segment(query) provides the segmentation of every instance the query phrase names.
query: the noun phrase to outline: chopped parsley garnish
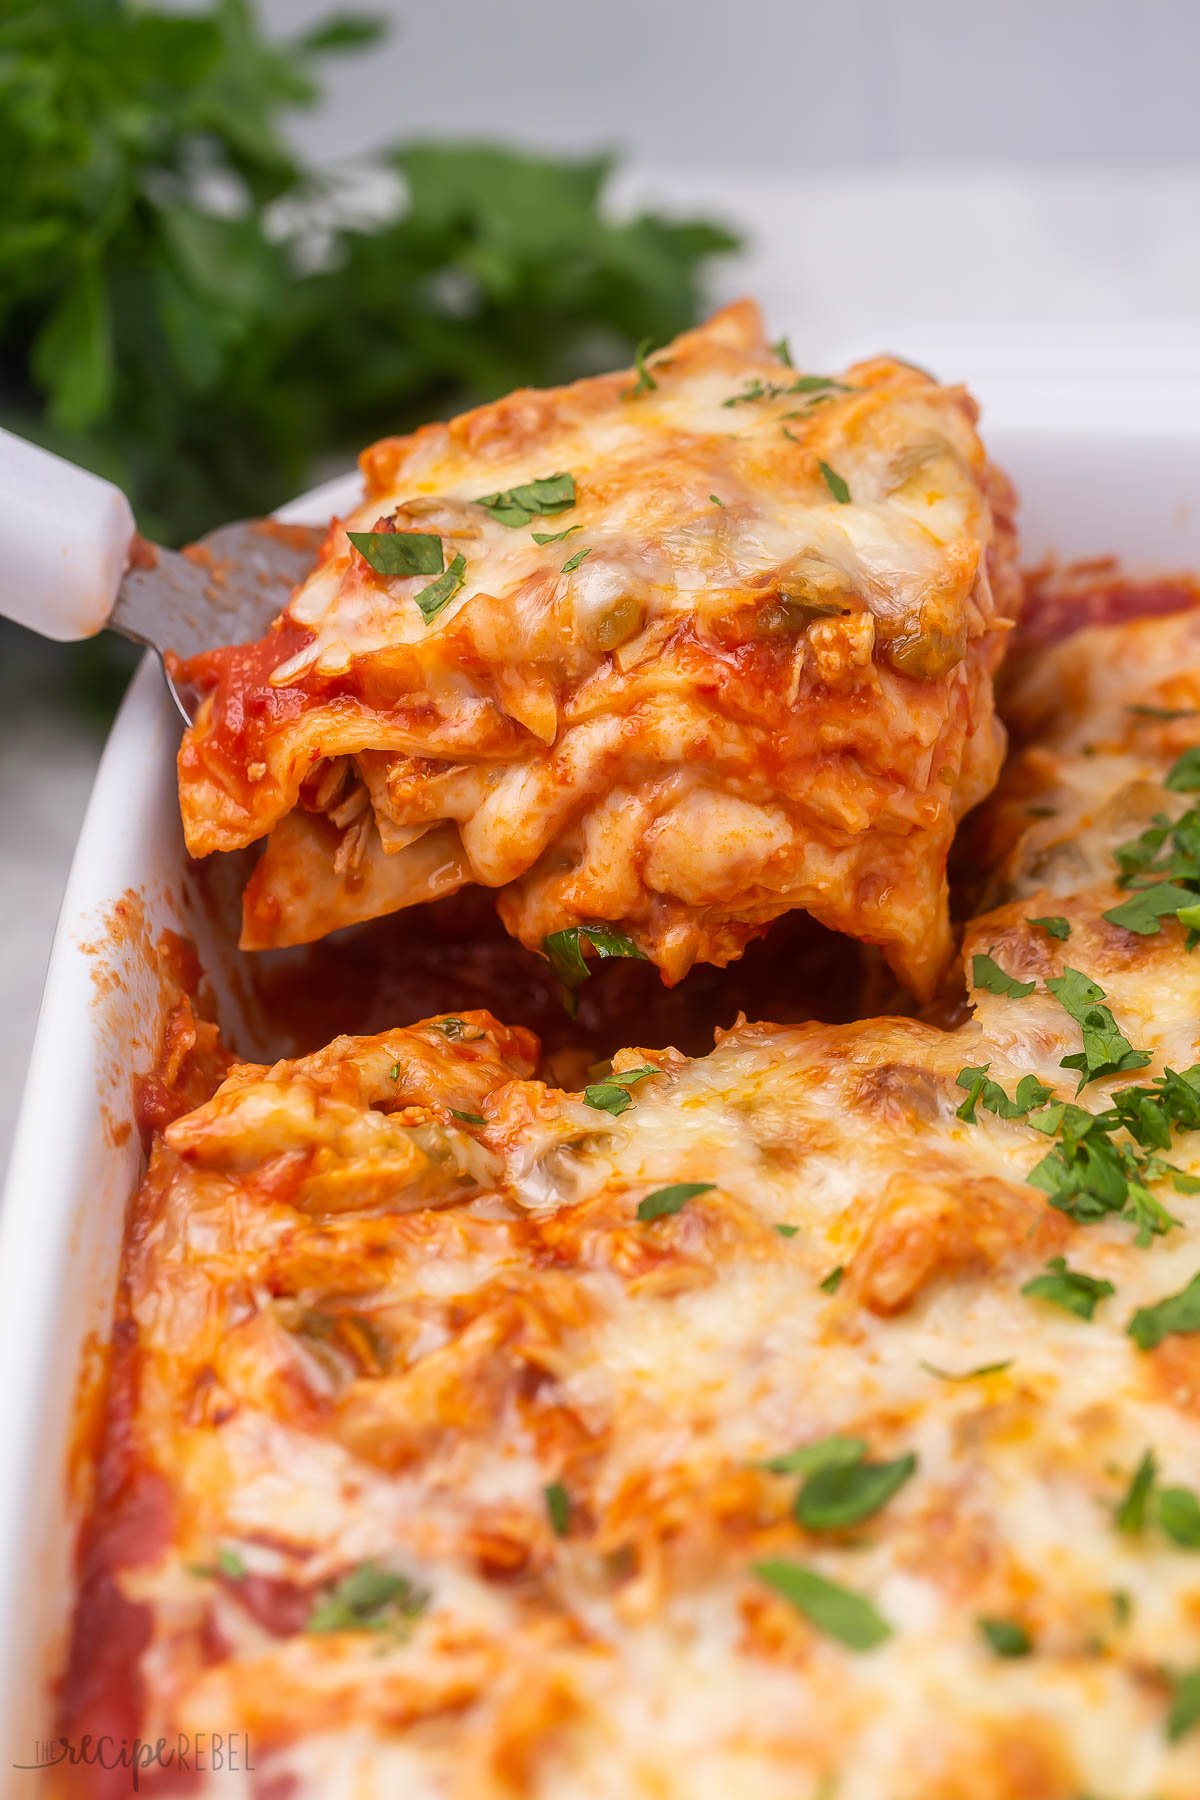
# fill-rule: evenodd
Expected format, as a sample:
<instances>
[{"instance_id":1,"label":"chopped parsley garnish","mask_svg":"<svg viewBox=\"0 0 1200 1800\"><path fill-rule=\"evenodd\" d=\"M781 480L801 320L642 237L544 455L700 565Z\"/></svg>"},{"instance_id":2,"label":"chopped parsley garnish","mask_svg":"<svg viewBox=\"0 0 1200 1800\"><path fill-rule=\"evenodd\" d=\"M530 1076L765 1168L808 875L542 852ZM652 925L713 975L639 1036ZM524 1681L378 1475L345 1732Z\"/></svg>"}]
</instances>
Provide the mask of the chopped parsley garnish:
<instances>
[{"instance_id":1,"label":"chopped parsley garnish","mask_svg":"<svg viewBox=\"0 0 1200 1800\"><path fill-rule=\"evenodd\" d=\"M1051 1136L1058 1132L1058 1141L1025 1178L1048 1195L1051 1205L1081 1223L1090 1223L1114 1213L1137 1224L1137 1243L1145 1246L1153 1235L1163 1235L1176 1221L1145 1184L1169 1170L1158 1158L1141 1156L1133 1145L1113 1138L1122 1122L1114 1109L1095 1115L1070 1103L1056 1102L1029 1118L1030 1126Z\"/></svg>"},{"instance_id":2,"label":"chopped parsley garnish","mask_svg":"<svg viewBox=\"0 0 1200 1800\"><path fill-rule=\"evenodd\" d=\"M569 1531L571 1508L570 1496L562 1482L555 1482L546 1486L543 1491L547 1512L552 1529L557 1536L565 1537Z\"/></svg>"},{"instance_id":3,"label":"chopped parsley garnish","mask_svg":"<svg viewBox=\"0 0 1200 1800\"><path fill-rule=\"evenodd\" d=\"M979 1105L1005 1118L1024 1118L1031 1128L1057 1141L1025 1179L1048 1195L1051 1205L1083 1224L1115 1213L1137 1225L1137 1242L1143 1245L1178 1222L1151 1192L1149 1183L1169 1178L1179 1192L1200 1191L1200 1183L1158 1154L1170 1148L1173 1130L1200 1128L1200 1065L1181 1074L1169 1069L1150 1083L1116 1090L1108 1107L1097 1113L1067 1101L1047 1101L1049 1092L1032 1076L1022 1077L1013 1101L987 1076L988 1065L960 1070L957 1080L968 1096L956 1112L966 1123L975 1123ZM1111 1022L1107 1009L1089 1006L1090 995L1103 993L1075 971L1066 972L1083 985L1066 990L1084 1016L1094 1010ZM1099 1033L1092 1037L1090 1023L1085 1029L1085 1042L1098 1062ZM1104 1043L1111 1052L1128 1043L1118 1032L1115 1044L1104 1027ZM1126 1048L1128 1066L1140 1066L1144 1054ZM1064 1065L1079 1067L1085 1055L1065 1058Z\"/></svg>"},{"instance_id":4,"label":"chopped parsley garnish","mask_svg":"<svg viewBox=\"0 0 1200 1800\"><path fill-rule=\"evenodd\" d=\"M1146 1450L1131 1479L1127 1490L1116 1511L1114 1520L1117 1530L1128 1535L1137 1535L1144 1529L1148 1508L1156 1474L1156 1460L1152 1450Z\"/></svg>"},{"instance_id":5,"label":"chopped parsley garnish","mask_svg":"<svg viewBox=\"0 0 1200 1800\"><path fill-rule=\"evenodd\" d=\"M764 399L776 399L789 390L784 385L764 381L760 377L746 381L741 392L724 400L721 404L727 408Z\"/></svg>"},{"instance_id":6,"label":"chopped parsley garnish","mask_svg":"<svg viewBox=\"0 0 1200 1800\"><path fill-rule=\"evenodd\" d=\"M990 1617L979 1617L978 1624L981 1632L991 1649L997 1656L1005 1658L1017 1658L1027 1656L1032 1651L1032 1641L1025 1627L1013 1620Z\"/></svg>"},{"instance_id":7,"label":"chopped parsley garnish","mask_svg":"<svg viewBox=\"0 0 1200 1800\"><path fill-rule=\"evenodd\" d=\"M247 1569L240 1555L232 1549L222 1547L217 1550L213 1563L188 1565L188 1572L200 1578L211 1579L220 1574L232 1581L240 1581L247 1575Z\"/></svg>"},{"instance_id":8,"label":"chopped parsley garnish","mask_svg":"<svg viewBox=\"0 0 1200 1800\"><path fill-rule=\"evenodd\" d=\"M856 391L852 386L827 376L815 374L809 374L800 376L786 388L784 392L801 394L810 393L823 393L835 391L846 392Z\"/></svg>"},{"instance_id":9,"label":"chopped parsley garnish","mask_svg":"<svg viewBox=\"0 0 1200 1800\"><path fill-rule=\"evenodd\" d=\"M757 1578L786 1600L819 1630L857 1651L866 1651L876 1647L892 1635L891 1628L866 1597L827 1579L806 1565L786 1559L774 1559L753 1564L752 1569Z\"/></svg>"},{"instance_id":10,"label":"chopped parsley garnish","mask_svg":"<svg viewBox=\"0 0 1200 1800\"><path fill-rule=\"evenodd\" d=\"M1116 1293L1112 1282L1068 1268L1064 1257L1058 1255L1047 1263L1046 1272L1023 1285L1020 1291L1025 1296L1045 1301L1090 1322L1098 1302Z\"/></svg>"},{"instance_id":11,"label":"chopped parsley garnish","mask_svg":"<svg viewBox=\"0 0 1200 1800\"><path fill-rule=\"evenodd\" d=\"M583 562L592 552L592 547L585 547L567 560L562 567L561 573L570 573L580 566Z\"/></svg>"},{"instance_id":12,"label":"chopped parsley garnish","mask_svg":"<svg viewBox=\"0 0 1200 1800\"><path fill-rule=\"evenodd\" d=\"M1166 1736L1171 1743L1176 1742L1192 1730L1200 1721L1200 1665L1175 1677L1173 1681L1171 1702L1166 1723Z\"/></svg>"},{"instance_id":13,"label":"chopped parsley garnish","mask_svg":"<svg viewBox=\"0 0 1200 1800\"><path fill-rule=\"evenodd\" d=\"M624 390L623 398L635 398L645 393L657 390L658 384L646 365L646 358L652 347L653 340L647 336L636 346L634 359L637 378L633 386Z\"/></svg>"},{"instance_id":14,"label":"chopped parsley garnish","mask_svg":"<svg viewBox=\"0 0 1200 1800\"><path fill-rule=\"evenodd\" d=\"M1149 1450L1143 1456L1115 1515L1116 1528L1127 1534L1138 1535L1154 1519L1165 1536L1178 1547L1189 1550L1200 1550L1200 1497L1191 1489L1176 1484L1157 1489L1157 1465L1153 1452Z\"/></svg>"},{"instance_id":15,"label":"chopped parsley garnish","mask_svg":"<svg viewBox=\"0 0 1200 1800\"><path fill-rule=\"evenodd\" d=\"M826 486L836 502L843 505L851 503L851 495L849 487L843 477L826 462L819 459L818 466Z\"/></svg>"},{"instance_id":16,"label":"chopped parsley garnish","mask_svg":"<svg viewBox=\"0 0 1200 1800\"><path fill-rule=\"evenodd\" d=\"M347 532L349 541L375 571L384 575L407 577L440 573L444 567L443 543L439 535L401 531L375 532Z\"/></svg>"},{"instance_id":17,"label":"chopped parsley garnish","mask_svg":"<svg viewBox=\"0 0 1200 1800\"><path fill-rule=\"evenodd\" d=\"M1178 915L1182 909L1194 906L1200 901L1200 893L1171 882L1164 882L1136 890L1129 899L1105 911L1102 916L1107 921L1139 935L1147 936L1159 932L1162 918Z\"/></svg>"},{"instance_id":18,"label":"chopped parsley garnish","mask_svg":"<svg viewBox=\"0 0 1200 1800\"><path fill-rule=\"evenodd\" d=\"M533 518L555 514L574 506L577 498L573 476L567 472L559 473L478 498L475 503L487 511L492 520L512 528L527 526Z\"/></svg>"},{"instance_id":19,"label":"chopped parsley garnish","mask_svg":"<svg viewBox=\"0 0 1200 1800\"><path fill-rule=\"evenodd\" d=\"M413 597L427 624L431 621L459 591L464 584L466 563L463 554L455 555L443 574Z\"/></svg>"},{"instance_id":20,"label":"chopped parsley garnish","mask_svg":"<svg viewBox=\"0 0 1200 1800\"><path fill-rule=\"evenodd\" d=\"M709 1182L680 1182L662 1187L645 1196L638 1206L636 1216L640 1222L651 1222L661 1217L677 1214L689 1200L714 1188L716 1184Z\"/></svg>"},{"instance_id":21,"label":"chopped parsley garnish","mask_svg":"<svg viewBox=\"0 0 1200 1800\"><path fill-rule=\"evenodd\" d=\"M606 924L593 925L570 927L548 935L543 941L542 948L554 972L567 991L569 1012L577 1010L576 990L592 973L584 954L584 946L589 946L600 960L620 958L648 961L643 951L628 937Z\"/></svg>"},{"instance_id":22,"label":"chopped parsley garnish","mask_svg":"<svg viewBox=\"0 0 1200 1800\"><path fill-rule=\"evenodd\" d=\"M1044 1104L1051 1096L1051 1090L1030 1073L1020 1078L1013 1099L1009 1098L1002 1086L989 1078L990 1063L975 1067L963 1067L956 1078L956 1086L967 1090L967 1098L956 1110L956 1116L967 1123L977 1123L976 1108L979 1104L1003 1119L1025 1118L1033 1108Z\"/></svg>"},{"instance_id":23,"label":"chopped parsley garnish","mask_svg":"<svg viewBox=\"0 0 1200 1800\"><path fill-rule=\"evenodd\" d=\"M711 502L718 507L724 509L726 504L719 496L714 493L710 493L708 497Z\"/></svg>"},{"instance_id":24,"label":"chopped parsley garnish","mask_svg":"<svg viewBox=\"0 0 1200 1800\"><path fill-rule=\"evenodd\" d=\"M1116 847L1114 854L1120 872L1118 885L1134 890L1128 898L1102 915L1110 922L1146 937L1160 931L1163 918L1177 917L1187 929L1186 949L1191 950L1200 939L1200 810L1192 806L1173 823L1167 815L1159 812L1137 837ZM1179 757L1164 780L1166 788L1187 793L1200 791L1200 745Z\"/></svg>"},{"instance_id":25,"label":"chopped parsley garnish","mask_svg":"<svg viewBox=\"0 0 1200 1800\"><path fill-rule=\"evenodd\" d=\"M722 404L726 407L763 400L772 400L791 394L807 394L829 399L835 391L848 392L854 391L850 386L830 377L819 375L802 375L789 383L776 383L757 378L746 380L741 392L726 399Z\"/></svg>"},{"instance_id":26,"label":"chopped parsley garnish","mask_svg":"<svg viewBox=\"0 0 1200 1800\"><path fill-rule=\"evenodd\" d=\"M1128 1334L1143 1352L1154 1349L1170 1335L1187 1335L1200 1333L1200 1274L1196 1274L1184 1288L1153 1305L1136 1310L1127 1327Z\"/></svg>"},{"instance_id":27,"label":"chopped parsley garnish","mask_svg":"<svg viewBox=\"0 0 1200 1800\"><path fill-rule=\"evenodd\" d=\"M1197 717L1197 708L1174 708L1143 704L1130 704L1125 709L1130 713L1139 717L1162 722L1172 722L1185 717Z\"/></svg>"},{"instance_id":28,"label":"chopped parsley garnish","mask_svg":"<svg viewBox=\"0 0 1200 1800\"><path fill-rule=\"evenodd\" d=\"M416 1588L408 1578L366 1561L329 1588L316 1603L305 1628L308 1633L319 1634L344 1631L378 1631L401 1629L428 1606L429 1595Z\"/></svg>"},{"instance_id":29,"label":"chopped parsley garnish","mask_svg":"<svg viewBox=\"0 0 1200 1800\"><path fill-rule=\"evenodd\" d=\"M389 1079L393 1081L399 1080L401 1072L399 1062L392 1064L389 1070Z\"/></svg>"},{"instance_id":30,"label":"chopped parsley garnish","mask_svg":"<svg viewBox=\"0 0 1200 1800\"><path fill-rule=\"evenodd\" d=\"M831 1295L837 1292L842 1282L845 1272L844 1266L839 1264L834 1267L818 1284L819 1290Z\"/></svg>"},{"instance_id":31,"label":"chopped parsley garnish","mask_svg":"<svg viewBox=\"0 0 1200 1800\"><path fill-rule=\"evenodd\" d=\"M1192 1490L1181 1486L1172 1486L1161 1489L1158 1498L1158 1523L1165 1534L1179 1547L1193 1550L1200 1549L1200 1500Z\"/></svg>"},{"instance_id":32,"label":"chopped parsley garnish","mask_svg":"<svg viewBox=\"0 0 1200 1800\"><path fill-rule=\"evenodd\" d=\"M799 1227L790 1224L782 1223L776 1223L773 1227L776 1233L782 1237L789 1239L798 1234Z\"/></svg>"},{"instance_id":33,"label":"chopped parsley garnish","mask_svg":"<svg viewBox=\"0 0 1200 1800\"><path fill-rule=\"evenodd\" d=\"M772 351L781 363L790 368L794 367L788 335L784 335L770 346Z\"/></svg>"},{"instance_id":34,"label":"chopped parsley garnish","mask_svg":"<svg viewBox=\"0 0 1200 1800\"><path fill-rule=\"evenodd\" d=\"M1016 999L1023 998L1032 993L1036 985L1036 981L1023 982L1003 970L990 954L976 953L972 960L972 981L973 985L995 995Z\"/></svg>"},{"instance_id":35,"label":"chopped parsley garnish","mask_svg":"<svg viewBox=\"0 0 1200 1800\"><path fill-rule=\"evenodd\" d=\"M1106 992L1080 971L1067 967L1061 976L1047 978L1046 988L1081 1027L1083 1038L1083 1050L1061 1059L1061 1067L1080 1070L1077 1092L1093 1081L1142 1067L1152 1060L1150 1052L1136 1050L1118 1027L1109 1008L1101 1004Z\"/></svg>"},{"instance_id":36,"label":"chopped parsley garnish","mask_svg":"<svg viewBox=\"0 0 1200 1800\"><path fill-rule=\"evenodd\" d=\"M564 540L574 533L582 529L582 525L576 524L566 528L562 531L557 533L544 533L535 531L531 533L532 539L539 547Z\"/></svg>"},{"instance_id":37,"label":"chopped parsley garnish","mask_svg":"<svg viewBox=\"0 0 1200 1800\"><path fill-rule=\"evenodd\" d=\"M644 1065L635 1069L611 1075L601 1082L589 1085L584 1089L584 1101L590 1107L618 1116L628 1109L634 1102L627 1088L646 1078L661 1072L655 1065Z\"/></svg>"},{"instance_id":38,"label":"chopped parsley garnish","mask_svg":"<svg viewBox=\"0 0 1200 1800\"><path fill-rule=\"evenodd\" d=\"M481 1115L450 1108L451 1116L460 1121L475 1126L482 1126L486 1124L486 1119Z\"/></svg>"},{"instance_id":39,"label":"chopped parsley garnish","mask_svg":"<svg viewBox=\"0 0 1200 1800\"><path fill-rule=\"evenodd\" d=\"M1012 1358L983 1364L961 1372L949 1371L922 1359L918 1365L927 1373L941 1380L956 1383L966 1382L1004 1371L1012 1366Z\"/></svg>"},{"instance_id":40,"label":"chopped parsley garnish","mask_svg":"<svg viewBox=\"0 0 1200 1800\"><path fill-rule=\"evenodd\" d=\"M917 1455L910 1453L889 1462L869 1462L861 1458L828 1460L808 1474L796 1497L792 1511L798 1523L810 1530L835 1530L853 1527L877 1513L916 1471Z\"/></svg>"},{"instance_id":41,"label":"chopped parsley garnish","mask_svg":"<svg viewBox=\"0 0 1200 1800\"><path fill-rule=\"evenodd\" d=\"M1071 929L1069 921L1061 915L1050 915L1039 917L1028 918L1026 922L1033 926L1044 930L1052 938L1063 941L1069 938Z\"/></svg>"},{"instance_id":42,"label":"chopped parsley garnish","mask_svg":"<svg viewBox=\"0 0 1200 1800\"><path fill-rule=\"evenodd\" d=\"M1166 776L1164 784L1171 791L1188 793L1200 791L1200 744L1189 748L1179 757Z\"/></svg>"},{"instance_id":43,"label":"chopped parsley garnish","mask_svg":"<svg viewBox=\"0 0 1200 1800\"><path fill-rule=\"evenodd\" d=\"M798 1474L808 1476L821 1469L860 1461L866 1455L867 1445L864 1439L836 1434L800 1446L792 1451L761 1460L755 1465L769 1472L782 1475Z\"/></svg>"}]
</instances>

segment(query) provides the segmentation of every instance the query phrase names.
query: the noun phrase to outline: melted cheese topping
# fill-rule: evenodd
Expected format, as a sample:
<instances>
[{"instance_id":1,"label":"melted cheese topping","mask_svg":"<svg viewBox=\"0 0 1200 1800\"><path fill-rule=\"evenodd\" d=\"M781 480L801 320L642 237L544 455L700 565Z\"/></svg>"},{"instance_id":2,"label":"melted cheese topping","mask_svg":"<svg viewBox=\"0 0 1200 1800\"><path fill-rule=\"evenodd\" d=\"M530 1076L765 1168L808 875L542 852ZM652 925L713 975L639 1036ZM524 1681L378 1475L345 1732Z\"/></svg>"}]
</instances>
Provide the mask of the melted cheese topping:
<instances>
[{"instance_id":1,"label":"melted cheese topping","mask_svg":"<svg viewBox=\"0 0 1200 1800\"><path fill-rule=\"evenodd\" d=\"M725 964L781 912L804 906L825 923L881 945L903 981L928 995L950 955L944 865L957 818L993 785L1003 745L992 711L991 678L1016 602L1009 491L985 462L969 398L892 359L860 364L835 380L799 375L766 346L756 309L744 302L656 355L645 387L623 373L548 392L525 392L366 452L364 505L332 528L319 565L264 643L197 659L191 673L210 694L180 753L180 790L188 846L195 855L269 838L246 895L243 947L289 944L477 882L497 889L504 924L532 948L554 931L604 919L631 936L673 982L697 959ZM416 603L430 576L381 576L348 540L346 529L432 533L462 566L462 585L429 621ZM479 499L564 472L574 479L573 503L517 526L497 519Z\"/></svg>"},{"instance_id":2,"label":"melted cheese topping","mask_svg":"<svg viewBox=\"0 0 1200 1800\"><path fill-rule=\"evenodd\" d=\"M997 904L968 927L964 948L1036 987L1020 999L970 988L973 1013L953 1031L902 1018L788 1028L740 1023L703 1059L638 1048L616 1058L631 1104L612 1114L530 1078L536 1045L482 1013L335 1044L297 1062L237 1068L210 1101L166 1129L135 1209L126 1268L130 1368L115 1493L149 1469L169 1485L168 1528L116 1568L119 1591L148 1618L136 1664L142 1733L248 1731L263 1769L298 1794L438 1800L728 1800L1072 1800L1190 1800L1200 1789L1200 1731L1168 1740L1170 1682L1196 1662L1200 1559L1156 1526L1120 1532L1114 1514L1148 1448L1165 1484L1196 1485L1200 1468L1200 1337L1175 1334L1139 1350L1127 1323L1197 1274L1200 1197L1153 1184L1178 1223L1143 1248L1126 1219L1077 1223L1025 1179L1052 1142L1022 1119L962 1118L959 1070L984 1063L1009 1096L1027 1073L1070 1099L1081 1031L1043 985L1068 965L1093 977L1147 1068L1085 1089L1079 1102L1098 1111L1115 1089L1200 1057L1200 964L1174 919L1142 938L1101 918L1118 898L1111 846L1182 801L1161 783L1197 726L1129 707L1200 708L1200 613L1080 633L1016 685L1013 716L1039 734L1014 758L988 820ZM876 1461L915 1456L915 1472L875 1515L847 1530L805 1528L792 1511L800 1480L763 1462L836 1433L862 1439ZM871 1602L892 1635L860 1652L818 1628L754 1573L777 1558L799 1563ZM305 1630L334 1585L364 1563L406 1578L429 1597L420 1615L390 1629ZM1114 1288L1088 1321L1020 1291L1055 1255ZM650 1223L637 1216L647 1194L678 1181L712 1185ZM997 1657L979 1620L1019 1624L1031 1653ZM1175 1169L1200 1176L1200 1133L1180 1131L1168 1152ZM1029 921L1049 914L1068 921L1065 941ZM559 1536L545 1490L570 1511Z\"/></svg>"}]
</instances>

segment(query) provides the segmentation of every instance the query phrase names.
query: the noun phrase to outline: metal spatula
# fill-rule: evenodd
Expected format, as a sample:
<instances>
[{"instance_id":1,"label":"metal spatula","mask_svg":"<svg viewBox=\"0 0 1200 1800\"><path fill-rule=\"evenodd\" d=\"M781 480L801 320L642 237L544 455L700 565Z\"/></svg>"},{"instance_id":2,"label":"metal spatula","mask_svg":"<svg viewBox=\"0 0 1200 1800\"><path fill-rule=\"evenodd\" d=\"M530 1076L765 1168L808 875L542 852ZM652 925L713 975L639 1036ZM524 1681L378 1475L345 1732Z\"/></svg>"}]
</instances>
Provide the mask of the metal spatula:
<instances>
[{"instance_id":1,"label":"metal spatula","mask_svg":"<svg viewBox=\"0 0 1200 1800\"><path fill-rule=\"evenodd\" d=\"M182 658L224 644L246 642L262 636L294 587L312 567L324 530L262 521L225 525L182 553L163 549L139 537L128 501L115 486L0 429L0 614L53 639L80 640L109 627L163 655L170 650ZM194 716L195 698L185 682L174 680L163 662L172 695L186 722Z\"/></svg>"}]
</instances>

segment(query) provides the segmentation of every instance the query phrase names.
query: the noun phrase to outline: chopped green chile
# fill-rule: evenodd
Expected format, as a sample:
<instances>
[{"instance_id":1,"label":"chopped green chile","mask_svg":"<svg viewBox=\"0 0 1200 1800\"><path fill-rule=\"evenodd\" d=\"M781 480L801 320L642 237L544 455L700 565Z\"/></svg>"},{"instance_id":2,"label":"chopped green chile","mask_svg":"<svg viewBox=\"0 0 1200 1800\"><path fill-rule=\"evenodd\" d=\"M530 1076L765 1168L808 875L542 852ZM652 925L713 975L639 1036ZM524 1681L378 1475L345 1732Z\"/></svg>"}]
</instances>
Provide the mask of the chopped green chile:
<instances>
[{"instance_id":1,"label":"chopped green chile","mask_svg":"<svg viewBox=\"0 0 1200 1800\"><path fill-rule=\"evenodd\" d=\"M950 630L936 627L900 634L883 641L880 648L882 657L896 672L921 681L941 680L964 659L966 645L966 625Z\"/></svg>"},{"instance_id":2,"label":"chopped green chile","mask_svg":"<svg viewBox=\"0 0 1200 1800\"><path fill-rule=\"evenodd\" d=\"M629 641L641 631L645 623L645 609L641 602L632 596L623 596L603 612L597 620L592 632L595 647L603 651L610 651Z\"/></svg>"}]
</instances>

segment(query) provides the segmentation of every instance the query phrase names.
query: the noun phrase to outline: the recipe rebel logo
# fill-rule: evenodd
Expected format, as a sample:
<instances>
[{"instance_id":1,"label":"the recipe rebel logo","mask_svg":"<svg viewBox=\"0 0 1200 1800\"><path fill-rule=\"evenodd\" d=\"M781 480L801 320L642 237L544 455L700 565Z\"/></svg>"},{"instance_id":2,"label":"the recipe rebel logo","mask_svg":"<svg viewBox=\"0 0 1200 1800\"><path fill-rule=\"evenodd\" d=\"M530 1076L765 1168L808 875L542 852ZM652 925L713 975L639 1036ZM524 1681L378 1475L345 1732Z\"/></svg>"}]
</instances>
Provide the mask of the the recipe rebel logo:
<instances>
[{"instance_id":1,"label":"the recipe rebel logo","mask_svg":"<svg viewBox=\"0 0 1200 1800\"><path fill-rule=\"evenodd\" d=\"M140 1793L142 1773L153 1770L171 1770L179 1774L250 1773L256 1769L249 1737L246 1733L199 1732L149 1740L86 1734L75 1740L64 1735L36 1741L32 1761L14 1761L12 1768L23 1771L41 1771L58 1767L86 1767L111 1771L128 1770L131 1793Z\"/></svg>"}]
</instances>

